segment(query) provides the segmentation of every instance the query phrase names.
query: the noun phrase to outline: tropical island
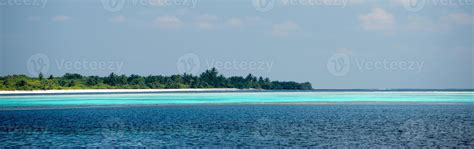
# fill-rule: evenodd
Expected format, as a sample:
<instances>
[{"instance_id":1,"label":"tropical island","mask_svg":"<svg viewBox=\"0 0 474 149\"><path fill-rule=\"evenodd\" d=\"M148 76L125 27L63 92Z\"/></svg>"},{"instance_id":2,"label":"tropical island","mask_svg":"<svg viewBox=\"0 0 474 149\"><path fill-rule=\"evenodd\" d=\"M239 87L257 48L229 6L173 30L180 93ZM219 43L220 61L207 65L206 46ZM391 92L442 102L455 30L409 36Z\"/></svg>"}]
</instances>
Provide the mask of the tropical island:
<instances>
[{"instance_id":1,"label":"tropical island","mask_svg":"<svg viewBox=\"0 0 474 149\"><path fill-rule=\"evenodd\" d=\"M184 89L188 88L195 89L218 88L256 89L273 90L312 90L312 85L308 82L300 83L292 81L272 81L268 78L259 77L249 74L245 77L237 76L226 77L218 72L215 68L205 71L199 75L186 74L170 75L172 76L152 75L145 76L135 75L119 75L112 73L107 76L85 76L75 73L67 73L62 76L58 77L51 75L46 77L41 73L36 77L31 77L24 75L16 75L0 76L0 90L59 90L82 89Z\"/></svg>"}]
</instances>

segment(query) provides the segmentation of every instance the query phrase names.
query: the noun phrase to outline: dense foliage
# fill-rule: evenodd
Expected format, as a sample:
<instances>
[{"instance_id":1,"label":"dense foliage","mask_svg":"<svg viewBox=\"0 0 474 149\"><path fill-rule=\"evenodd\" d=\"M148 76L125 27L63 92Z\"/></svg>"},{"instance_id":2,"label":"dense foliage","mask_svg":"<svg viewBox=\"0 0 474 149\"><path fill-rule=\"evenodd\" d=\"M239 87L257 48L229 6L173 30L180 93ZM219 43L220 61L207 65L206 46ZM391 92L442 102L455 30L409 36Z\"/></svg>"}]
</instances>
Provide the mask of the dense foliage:
<instances>
[{"instance_id":1,"label":"dense foliage","mask_svg":"<svg viewBox=\"0 0 474 149\"><path fill-rule=\"evenodd\" d=\"M258 89L291 90L308 90L313 88L309 82L304 83L290 82L271 81L267 78L257 77L250 74L245 77L235 76L227 78L217 72L218 71L214 68L210 70L207 70L198 76L194 76L189 74L165 76L158 75L156 76L151 75L147 76L132 75L128 76L124 75L119 75L112 73L108 76L104 77L96 76L83 76L79 74L75 74L67 73L61 77L54 77L52 76L46 77L41 74L37 77L29 77L25 75L13 75L0 77L0 90L39 90L62 89L144 89L164 89L187 88L231 88L248 89L253 88Z\"/></svg>"}]
</instances>

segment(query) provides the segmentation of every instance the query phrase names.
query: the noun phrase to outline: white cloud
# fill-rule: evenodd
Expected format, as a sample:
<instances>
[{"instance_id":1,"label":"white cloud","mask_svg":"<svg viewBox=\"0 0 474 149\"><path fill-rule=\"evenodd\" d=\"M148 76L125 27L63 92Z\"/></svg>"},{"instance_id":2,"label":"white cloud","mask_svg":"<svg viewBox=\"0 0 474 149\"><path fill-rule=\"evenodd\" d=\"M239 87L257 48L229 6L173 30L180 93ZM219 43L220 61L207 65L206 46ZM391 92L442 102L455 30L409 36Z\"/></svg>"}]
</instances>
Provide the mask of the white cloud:
<instances>
[{"instance_id":1,"label":"white cloud","mask_svg":"<svg viewBox=\"0 0 474 149\"><path fill-rule=\"evenodd\" d=\"M454 13L456 14L451 14L442 18L442 21L449 23L452 23L458 25L473 25L474 23L474 19L472 15L471 14L459 13Z\"/></svg>"},{"instance_id":2,"label":"white cloud","mask_svg":"<svg viewBox=\"0 0 474 149\"><path fill-rule=\"evenodd\" d=\"M359 18L362 27L367 30L376 31L388 31L392 30L395 24L395 19L393 15L380 8L375 8L369 13L364 15L360 15Z\"/></svg>"},{"instance_id":3,"label":"white cloud","mask_svg":"<svg viewBox=\"0 0 474 149\"><path fill-rule=\"evenodd\" d=\"M272 30L272 34L275 36L287 36L291 34L297 33L297 32L301 31L301 29L299 25L291 21L287 21L287 22L281 24L277 24L273 25Z\"/></svg>"},{"instance_id":4,"label":"white cloud","mask_svg":"<svg viewBox=\"0 0 474 149\"><path fill-rule=\"evenodd\" d=\"M51 19L52 21L61 22L67 21L71 19L71 17L63 15L57 15L52 18Z\"/></svg>"},{"instance_id":5,"label":"white cloud","mask_svg":"<svg viewBox=\"0 0 474 149\"><path fill-rule=\"evenodd\" d=\"M203 15L202 15L195 17L196 24L198 28L203 29L212 29L216 26L215 25L219 19L220 18L214 15L205 14Z\"/></svg>"},{"instance_id":6,"label":"white cloud","mask_svg":"<svg viewBox=\"0 0 474 149\"><path fill-rule=\"evenodd\" d=\"M243 25L243 23L241 19L237 18L232 18L227 21L227 22L230 26L235 27L242 27Z\"/></svg>"},{"instance_id":7,"label":"white cloud","mask_svg":"<svg viewBox=\"0 0 474 149\"><path fill-rule=\"evenodd\" d=\"M153 24L159 27L170 28L177 28L182 26L183 24L183 23L180 19L175 16L159 16L161 17L157 17L153 22Z\"/></svg>"},{"instance_id":8,"label":"white cloud","mask_svg":"<svg viewBox=\"0 0 474 149\"><path fill-rule=\"evenodd\" d=\"M119 16L116 16L110 19L111 22L120 23L127 21L125 20L127 19L123 16L121 15L117 15Z\"/></svg>"}]
</instances>

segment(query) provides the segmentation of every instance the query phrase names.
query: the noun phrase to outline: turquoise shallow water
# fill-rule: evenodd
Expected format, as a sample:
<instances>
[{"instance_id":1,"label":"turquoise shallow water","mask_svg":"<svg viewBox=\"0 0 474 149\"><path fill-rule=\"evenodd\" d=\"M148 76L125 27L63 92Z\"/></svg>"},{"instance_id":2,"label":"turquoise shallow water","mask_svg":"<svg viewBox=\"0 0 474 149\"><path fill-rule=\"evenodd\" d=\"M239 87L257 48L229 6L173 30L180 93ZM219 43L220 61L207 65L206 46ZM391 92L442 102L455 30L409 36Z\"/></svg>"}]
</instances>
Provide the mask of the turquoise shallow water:
<instances>
[{"instance_id":1,"label":"turquoise shallow water","mask_svg":"<svg viewBox=\"0 0 474 149\"><path fill-rule=\"evenodd\" d=\"M230 93L159 93L137 94L118 94L72 95L46 95L24 96L0 96L0 107L23 106L69 106L92 105L130 105L153 104L221 104L244 103L286 103L309 102L373 102L470 102L474 102L474 92L234 92Z\"/></svg>"}]
</instances>

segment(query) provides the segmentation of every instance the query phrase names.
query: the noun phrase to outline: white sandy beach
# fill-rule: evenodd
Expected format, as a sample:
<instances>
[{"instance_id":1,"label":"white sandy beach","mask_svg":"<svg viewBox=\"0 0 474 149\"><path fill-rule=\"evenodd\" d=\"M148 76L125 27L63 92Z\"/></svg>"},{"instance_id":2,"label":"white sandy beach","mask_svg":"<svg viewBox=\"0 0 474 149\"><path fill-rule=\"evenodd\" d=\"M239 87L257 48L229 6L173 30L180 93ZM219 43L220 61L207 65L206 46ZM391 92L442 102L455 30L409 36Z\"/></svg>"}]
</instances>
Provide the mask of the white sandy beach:
<instances>
[{"instance_id":1,"label":"white sandy beach","mask_svg":"<svg viewBox=\"0 0 474 149\"><path fill-rule=\"evenodd\" d=\"M19 94L17 95L24 94L57 94L78 93L137 93L158 92L199 92L220 91L238 91L242 89L230 88L207 88L205 89L89 89L67 90L38 90L22 91L18 90L10 91L0 91L0 95L5 94Z\"/></svg>"},{"instance_id":2,"label":"white sandy beach","mask_svg":"<svg viewBox=\"0 0 474 149\"><path fill-rule=\"evenodd\" d=\"M226 88L188 88L184 89L79 89L57 90L4 90L0 90L0 95L24 95L47 94L65 94L98 93L154 93L167 92L165 93L174 92L178 93L181 92L208 92L245 91L263 91L263 89L248 89ZM441 95L446 94L463 94L470 95L474 94L474 91L466 91L462 92L458 91L432 91L428 92L418 91L388 91L380 90L382 91L372 92L346 91L341 91L335 92L329 91L307 92L299 92L283 91L275 93L276 92L247 92L246 94L299 94L309 94L332 95L336 94L339 95L343 95L345 94L352 95L355 93L360 95L369 94L391 94L395 93L400 94L416 94L420 95L425 94L437 94Z\"/></svg>"}]
</instances>

